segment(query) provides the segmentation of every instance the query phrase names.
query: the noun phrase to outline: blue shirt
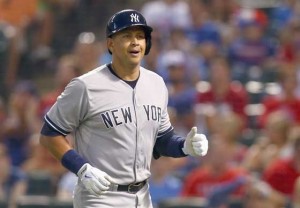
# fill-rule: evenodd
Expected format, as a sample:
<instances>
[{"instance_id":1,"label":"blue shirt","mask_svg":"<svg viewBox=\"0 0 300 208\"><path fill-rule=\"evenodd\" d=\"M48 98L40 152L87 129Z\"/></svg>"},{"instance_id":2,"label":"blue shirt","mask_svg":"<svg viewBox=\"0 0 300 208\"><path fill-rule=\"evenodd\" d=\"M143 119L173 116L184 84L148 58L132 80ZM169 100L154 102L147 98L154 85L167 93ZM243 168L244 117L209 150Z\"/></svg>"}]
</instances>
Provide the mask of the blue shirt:
<instances>
[{"instance_id":1,"label":"blue shirt","mask_svg":"<svg viewBox=\"0 0 300 208\"><path fill-rule=\"evenodd\" d=\"M149 184L149 189L154 207L158 206L158 203L166 198L175 197L179 196L182 186L182 181L175 177L176 176L169 175L165 177L161 183L154 183L150 177Z\"/></svg>"}]
</instances>

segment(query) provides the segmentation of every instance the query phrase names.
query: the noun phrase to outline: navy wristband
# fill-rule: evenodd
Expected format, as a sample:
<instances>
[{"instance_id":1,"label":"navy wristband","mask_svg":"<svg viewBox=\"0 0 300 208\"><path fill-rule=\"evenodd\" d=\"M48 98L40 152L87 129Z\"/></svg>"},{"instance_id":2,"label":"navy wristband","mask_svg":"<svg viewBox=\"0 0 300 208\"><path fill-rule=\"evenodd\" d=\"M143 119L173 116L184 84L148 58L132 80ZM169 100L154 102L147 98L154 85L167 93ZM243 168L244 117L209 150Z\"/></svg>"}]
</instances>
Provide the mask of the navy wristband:
<instances>
[{"instance_id":1,"label":"navy wristband","mask_svg":"<svg viewBox=\"0 0 300 208\"><path fill-rule=\"evenodd\" d=\"M86 163L88 163L88 161L86 160L81 156L73 149L72 149L68 151L67 151L63 156L61 160L62 165L69 170L77 175L78 172L82 166Z\"/></svg>"}]
</instances>

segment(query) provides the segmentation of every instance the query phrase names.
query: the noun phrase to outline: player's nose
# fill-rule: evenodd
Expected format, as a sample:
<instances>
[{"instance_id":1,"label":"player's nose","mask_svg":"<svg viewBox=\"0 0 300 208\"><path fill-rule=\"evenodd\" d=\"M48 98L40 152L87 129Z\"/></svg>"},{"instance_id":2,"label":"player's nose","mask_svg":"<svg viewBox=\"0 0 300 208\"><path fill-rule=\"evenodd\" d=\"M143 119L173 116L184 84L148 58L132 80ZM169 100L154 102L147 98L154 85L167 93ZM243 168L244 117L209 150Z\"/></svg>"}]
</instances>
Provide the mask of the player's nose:
<instances>
[{"instance_id":1,"label":"player's nose","mask_svg":"<svg viewBox=\"0 0 300 208\"><path fill-rule=\"evenodd\" d=\"M134 45L139 45L139 42L137 37L132 37L131 40L131 44Z\"/></svg>"}]
</instances>

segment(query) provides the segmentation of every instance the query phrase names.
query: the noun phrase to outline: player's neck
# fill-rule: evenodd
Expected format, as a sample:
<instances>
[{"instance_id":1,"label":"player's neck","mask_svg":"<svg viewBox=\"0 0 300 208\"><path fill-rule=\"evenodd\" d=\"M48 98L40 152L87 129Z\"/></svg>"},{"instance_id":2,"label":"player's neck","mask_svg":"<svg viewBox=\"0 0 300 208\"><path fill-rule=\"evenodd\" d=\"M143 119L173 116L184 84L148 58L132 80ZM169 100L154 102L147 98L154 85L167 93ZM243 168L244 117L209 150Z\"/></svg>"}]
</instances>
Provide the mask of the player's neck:
<instances>
[{"instance_id":1,"label":"player's neck","mask_svg":"<svg viewBox=\"0 0 300 208\"><path fill-rule=\"evenodd\" d=\"M113 71L122 79L126 81L133 81L138 79L139 75L139 71L140 67L139 65L130 67L121 65L121 64L112 63L111 66Z\"/></svg>"}]
</instances>

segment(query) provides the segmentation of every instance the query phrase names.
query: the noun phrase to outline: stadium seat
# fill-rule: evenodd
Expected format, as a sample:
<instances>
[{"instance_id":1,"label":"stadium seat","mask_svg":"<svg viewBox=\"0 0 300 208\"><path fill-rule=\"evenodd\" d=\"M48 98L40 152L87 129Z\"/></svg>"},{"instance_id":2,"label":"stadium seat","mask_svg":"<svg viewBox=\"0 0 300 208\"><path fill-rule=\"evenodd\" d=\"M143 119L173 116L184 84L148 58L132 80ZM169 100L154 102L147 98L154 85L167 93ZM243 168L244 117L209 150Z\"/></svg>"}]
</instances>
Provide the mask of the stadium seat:
<instances>
[{"instance_id":1,"label":"stadium seat","mask_svg":"<svg viewBox=\"0 0 300 208\"><path fill-rule=\"evenodd\" d=\"M261 102L264 96L264 84L262 82L256 81L250 81L245 84L246 91L248 92L249 99L249 103L252 104L262 103Z\"/></svg>"},{"instance_id":2,"label":"stadium seat","mask_svg":"<svg viewBox=\"0 0 300 208\"><path fill-rule=\"evenodd\" d=\"M265 94L270 95L278 95L281 91L281 87L279 83L273 82L267 82L269 83L265 83Z\"/></svg>"}]
</instances>

